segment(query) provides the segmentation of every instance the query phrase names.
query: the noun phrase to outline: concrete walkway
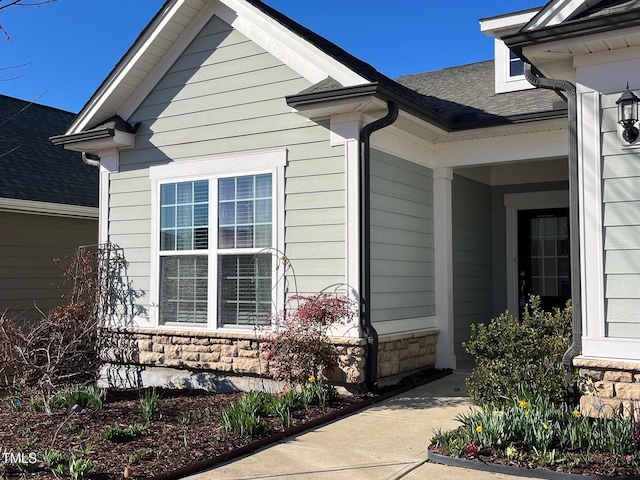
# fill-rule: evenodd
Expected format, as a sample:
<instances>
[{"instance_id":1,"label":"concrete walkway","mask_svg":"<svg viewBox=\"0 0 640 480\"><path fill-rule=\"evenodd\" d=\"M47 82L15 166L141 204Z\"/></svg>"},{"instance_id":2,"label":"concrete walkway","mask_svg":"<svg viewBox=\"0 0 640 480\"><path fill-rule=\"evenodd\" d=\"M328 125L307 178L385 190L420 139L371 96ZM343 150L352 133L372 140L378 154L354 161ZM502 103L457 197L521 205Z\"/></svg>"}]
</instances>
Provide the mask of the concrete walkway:
<instances>
[{"instance_id":1,"label":"concrete walkway","mask_svg":"<svg viewBox=\"0 0 640 480\"><path fill-rule=\"evenodd\" d=\"M383 480L398 479L415 480L419 479L448 480L516 480L523 477L504 475L439 465L427 462L427 447L434 431L454 429L460 424L454 419L458 413L467 412L471 407L470 399L466 395L463 373L454 373L443 378L384 401L351 415L302 434L287 439L249 455L207 471L187 478L191 480L299 479L324 480Z\"/></svg>"}]
</instances>

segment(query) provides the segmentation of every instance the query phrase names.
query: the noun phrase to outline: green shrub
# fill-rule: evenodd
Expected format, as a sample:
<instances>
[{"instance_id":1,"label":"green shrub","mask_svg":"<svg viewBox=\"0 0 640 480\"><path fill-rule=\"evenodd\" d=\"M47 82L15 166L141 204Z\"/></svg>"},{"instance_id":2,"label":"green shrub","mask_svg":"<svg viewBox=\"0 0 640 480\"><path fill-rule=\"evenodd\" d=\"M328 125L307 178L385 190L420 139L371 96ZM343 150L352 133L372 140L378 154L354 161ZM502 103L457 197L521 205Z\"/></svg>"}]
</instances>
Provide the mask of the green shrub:
<instances>
[{"instance_id":1,"label":"green shrub","mask_svg":"<svg viewBox=\"0 0 640 480\"><path fill-rule=\"evenodd\" d=\"M73 480L80 480L92 477L95 473L95 469L91 460L83 458L71 458L69 461L69 474Z\"/></svg>"},{"instance_id":2,"label":"green shrub","mask_svg":"<svg viewBox=\"0 0 640 480\"><path fill-rule=\"evenodd\" d=\"M47 450L43 455L43 461L46 466L53 470L60 465L65 464L69 461L68 460L65 454L59 451L55 450Z\"/></svg>"},{"instance_id":3,"label":"green shrub","mask_svg":"<svg viewBox=\"0 0 640 480\"><path fill-rule=\"evenodd\" d=\"M260 416L259 410L251 408L251 401L247 402L238 401L223 409L221 417L225 431L233 431L243 436L256 436L265 432L267 428L266 422Z\"/></svg>"},{"instance_id":4,"label":"green shrub","mask_svg":"<svg viewBox=\"0 0 640 480\"><path fill-rule=\"evenodd\" d=\"M144 427L140 424L136 423L125 427L116 426L107 428L103 433L102 437L107 440L115 442L127 442L135 439L140 437L144 431Z\"/></svg>"},{"instance_id":5,"label":"green shrub","mask_svg":"<svg viewBox=\"0 0 640 480\"><path fill-rule=\"evenodd\" d=\"M440 447L446 455L461 457L475 456L479 452L485 455L507 458L526 467L531 460L550 466L569 466L578 462L591 463L593 455L610 454L613 462L627 463L638 454L634 433L638 425L632 412L612 412L603 418L591 418L583 416L578 407L567 403L553 403L544 395L532 395L522 389L498 410L489 405L473 409L455 418L463 425L458 429L446 432L437 431L432 440L433 444Z\"/></svg>"},{"instance_id":6,"label":"green shrub","mask_svg":"<svg viewBox=\"0 0 640 480\"><path fill-rule=\"evenodd\" d=\"M476 366L467 380L468 393L476 404L496 403L501 404L518 394L519 386L523 386L535 396L542 395L554 402L565 401L572 382L567 380L567 373L562 364L562 356L571 344L571 307L569 301L564 309L554 309L551 313L541 310L539 297L532 296L520 320L506 312L493 319L487 324L476 324L471 326L470 340L463 344L467 351L475 358Z\"/></svg>"},{"instance_id":7,"label":"green shrub","mask_svg":"<svg viewBox=\"0 0 640 480\"><path fill-rule=\"evenodd\" d=\"M302 388L300 395L304 408L316 405L325 408L327 404L333 402L337 397L337 390L331 385L326 384L323 382L315 380L315 378L311 377L308 382Z\"/></svg>"},{"instance_id":8,"label":"green shrub","mask_svg":"<svg viewBox=\"0 0 640 480\"><path fill-rule=\"evenodd\" d=\"M70 409L75 405L77 405L83 409L89 407L95 410L99 410L102 408L106 395L106 391L100 388L93 386L75 386L62 391L55 395L52 402L55 407L63 407Z\"/></svg>"},{"instance_id":9,"label":"green shrub","mask_svg":"<svg viewBox=\"0 0 640 480\"><path fill-rule=\"evenodd\" d=\"M139 396L139 401L141 413L142 417L149 423L158 413L160 409L160 398L155 388L144 390L144 392Z\"/></svg>"}]
</instances>

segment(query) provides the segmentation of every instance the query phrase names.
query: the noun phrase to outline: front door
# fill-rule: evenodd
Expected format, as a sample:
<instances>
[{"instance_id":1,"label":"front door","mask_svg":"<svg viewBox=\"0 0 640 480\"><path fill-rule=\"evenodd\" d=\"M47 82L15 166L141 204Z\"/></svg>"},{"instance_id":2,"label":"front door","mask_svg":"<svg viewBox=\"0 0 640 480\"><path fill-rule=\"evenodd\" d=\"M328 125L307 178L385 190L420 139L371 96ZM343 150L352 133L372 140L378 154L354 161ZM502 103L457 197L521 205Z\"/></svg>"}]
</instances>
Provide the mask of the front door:
<instances>
[{"instance_id":1,"label":"front door","mask_svg":"<svg viewBox=\"0 0 640 480\"><path fill-rule=\"evenodd\" d=\"M548 310L554 307L563 307L571 296L570 281L569 213L567 208L554 208L552 209L526 210L518 210L518 266L519 282L518 289L520 314L530 294L541 296L541 308Z\"/></svg>"}]
</instances>

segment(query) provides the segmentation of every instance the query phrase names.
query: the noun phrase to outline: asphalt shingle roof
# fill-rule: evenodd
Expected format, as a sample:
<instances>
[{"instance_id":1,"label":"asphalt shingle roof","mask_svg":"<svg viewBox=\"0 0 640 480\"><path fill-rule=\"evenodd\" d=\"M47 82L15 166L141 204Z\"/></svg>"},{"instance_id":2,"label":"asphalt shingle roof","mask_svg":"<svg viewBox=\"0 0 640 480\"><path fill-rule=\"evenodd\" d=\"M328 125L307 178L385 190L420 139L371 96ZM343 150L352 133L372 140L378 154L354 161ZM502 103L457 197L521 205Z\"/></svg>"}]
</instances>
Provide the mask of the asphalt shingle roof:
<instances>
[{"instance_id":1,"label":"asphalt shingle roof","mask_svg":"<svg viewBox=\"0 0 640 480\"><path fill-rule=\"evenodd\" d=\"M557 93L547 90L536 89L499 94L495 94L493 61L488 61L400 77L394 81L378 71L374 67L353 56L338 46L268 6L260 0L247 0L266 14L371 82L376 82L393 91L419 106L440 115L455 128L470 128L490 123L509 123L505 118L524 115L551 112L555 115L566 110L566 105ZM322 88L327 88L328 84L321 83Z\"/></svg>"},{"instance_id":2,"label":"asphalt shingle roof","mask_svg":"<svg viewBox=\"0 0 640 480\"><path fill-rule=\"evenodd\" d=\"M450 120L454 125L462 123L556 111L566 109L566 104L557 93L550 90L534 89L503 93L495 93L494 74L494 61L490 60L434 71L402 76L396 79L397 82L421 94L424 98L424 102L433 110Z\"/></svg>"},{"instance_id":3,"label":"asphalt shingle roof","mask_svg":"<svg viewBox=\"0 0 640 480\"><path fill-rule=\"evenodd\" d=\"M98 207L98 169L83 163L80 152L73 152L52 144L48 138L54 135L62 134L74 118L76 114L6 96L0 94L0 197L5 198L94 207Z\"/></svg>"}]
</instances>

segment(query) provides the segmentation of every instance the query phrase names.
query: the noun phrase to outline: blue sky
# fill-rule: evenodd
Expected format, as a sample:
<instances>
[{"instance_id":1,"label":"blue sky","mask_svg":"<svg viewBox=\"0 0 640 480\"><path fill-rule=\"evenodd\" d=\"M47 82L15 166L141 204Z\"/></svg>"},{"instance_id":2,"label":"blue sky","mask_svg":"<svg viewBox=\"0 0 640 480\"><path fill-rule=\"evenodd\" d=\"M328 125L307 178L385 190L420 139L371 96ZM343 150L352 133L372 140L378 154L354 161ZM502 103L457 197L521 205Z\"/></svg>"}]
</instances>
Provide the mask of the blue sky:
<instances>
[{"instance_id":1,"label":"blue sky","mask_svg":"<svg viewBox=\"0 0 640 480\"><path fill-rule=\"evenodd\" d=\"M78 112L166 0L59 0L53 3L37 7L11 7L0 11L0 23L11 37L10 42L0 38L0 93L74 112ZM493 41L480 32L478 19L543 5L545 0L460 0L456 1L398 0L391 2L380 0L325 0L321 2L302 0L265 0L269 5L338 45L393 78L406 74L428 71L489 59L493 57Z\"/></svg>"}]
</instances>

